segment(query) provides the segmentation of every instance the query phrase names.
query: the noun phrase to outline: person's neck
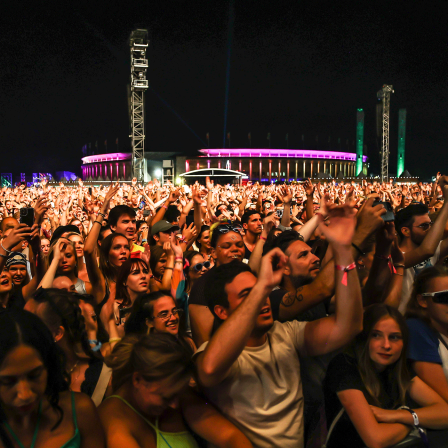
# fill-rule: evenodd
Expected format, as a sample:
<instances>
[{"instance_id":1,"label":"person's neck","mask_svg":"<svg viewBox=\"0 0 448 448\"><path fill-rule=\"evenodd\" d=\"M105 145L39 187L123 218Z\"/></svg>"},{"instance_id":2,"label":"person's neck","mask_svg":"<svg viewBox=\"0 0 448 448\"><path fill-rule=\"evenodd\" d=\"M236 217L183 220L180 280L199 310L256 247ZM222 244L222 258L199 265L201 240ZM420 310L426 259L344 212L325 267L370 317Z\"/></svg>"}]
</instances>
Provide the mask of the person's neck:
<instances>
[{"instance_id":1,"label":"person's neck","mask_svg":"<svg viewBox=\"0 0 448 448\"><path fill-rule=\"evenodd\" d=\"M8 304L10 296L10 292L5 292L7 293L0 294L0 309L1 307L5 308L9 305Z\"/></svg>"},{"instance_id":2,"label":"person's neck","mask_svg":"<svg viewBox=\"0 0 448 448\"><path fill-rule=\"evenodd\" d=\"M247 231L244 237L244 241L246 244L255 245L258 239L258 235L253 233L249 231Z\"/></svg>"},{"instance_id":3,"label":"person's neck","mask_svg":"<svg viewBox=\"0 0 448 448\"><path fill-rule=\"evenodd\" d=\"M117 390L114 395L118 395L127 401L130 405L147 419L151 421L151 422L155 422L155 417L145 412L144 410L140 409L137 401L135 398L135 393L131 381L129 381L123 385L119 388Z\"/></svg>"},{"instance_id":4,"label":"person's neck","mask_svg":"<svg viewBox=\"0 0 448 448\"><path fill-rule=\"evenodd\" d=\"M289 293L295 293L297 288L295 286L290 277L286 275L283 275L282 284L280 285L281 289L283 289L287 291Z\"/></svg>"},{"instance_id":5,"label":"person's neck","mask_svg":"<svg viewBox=\"0 0 448 448\"><path fill-rule=\"evenodd\" d=\"M400 250L405 253L408 252L409 252L419 247L419 246L412 241L411 238L404 238L399 246Z\"/></svg>"},{"instance_id":6,"label":"person's neck","mask_svg":"<svg viewBox=\"0 0 448 448\"><path fill-rule=\"evenodd\" d=\"M132 305L133 305L137 297L138 297L139 293L133 292L135 291L128 290L129 297Z\"/></svg>"},{"instance_id":7,"label":"person's neck","mask_svg":"<svg viewBox=\"0 0 448 448\"><path fill-rule=\"evenodd\" d=\"M267 334L265 333L260 334L256 333L252 333L246 343L246 347L259 347L263 345L266 341L267 337Z\"/></svg>"},{"instance_id":8,"label":"person's neck","mask_svg":"<svg viewBox=\"0 0 448 448\"><path fill-rule=\"evenodd\" d=\"M211 253L211 248L207 248L203 246L201 246L200 250L200 254L206 255L208 257Z\"/></svg>"}]
</instances>

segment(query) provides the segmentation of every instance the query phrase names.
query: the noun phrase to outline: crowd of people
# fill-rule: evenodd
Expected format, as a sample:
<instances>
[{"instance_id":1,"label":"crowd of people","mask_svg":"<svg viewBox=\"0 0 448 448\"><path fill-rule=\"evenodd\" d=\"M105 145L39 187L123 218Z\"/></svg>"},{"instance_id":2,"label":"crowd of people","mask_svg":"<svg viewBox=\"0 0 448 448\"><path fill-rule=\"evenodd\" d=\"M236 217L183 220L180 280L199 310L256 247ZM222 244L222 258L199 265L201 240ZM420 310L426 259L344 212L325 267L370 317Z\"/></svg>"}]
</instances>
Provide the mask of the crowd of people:
<instances>
[{"instance_id":1,"label":"crowd of people","mask_svg":"<svg viewBox=\"0 0 448 448\"><path fill-rule=\"evenodd\" d=\"M313 183L309 180L284 184L215 185L208 177L205 185L177 186L152 181L145 185L136 182L86 188L80 179L77 187L51 186L44 180L33 188L20 185L0 190L0 448L83 447L137 448L250 447L313 448L415 446L446 447L448 427L448 176L439 175L434 183L402 184L374 181Z\"/></svg>"}]
</instances>

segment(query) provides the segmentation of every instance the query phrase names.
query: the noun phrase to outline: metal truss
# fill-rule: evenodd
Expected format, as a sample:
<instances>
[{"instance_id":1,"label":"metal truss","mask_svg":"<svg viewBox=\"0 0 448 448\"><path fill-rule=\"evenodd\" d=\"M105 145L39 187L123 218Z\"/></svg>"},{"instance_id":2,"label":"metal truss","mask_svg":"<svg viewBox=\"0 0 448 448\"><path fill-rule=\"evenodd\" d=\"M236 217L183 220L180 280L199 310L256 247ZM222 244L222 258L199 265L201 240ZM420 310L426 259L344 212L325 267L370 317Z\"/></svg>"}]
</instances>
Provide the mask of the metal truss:
<instances>
[{"instance_id":1,"label":"metal truss","mask_svg":"<svg viewBox=\"0 0 448 448\"><path fill-rule=\"evenodd\" d=\"M148 81L146 78L146 73L148 66L148 61L146 58L146 52L148 45L148 31L143 29L137 29L131 33L130 40L131 74L131 122L132 156L132 166L133 176L140 182L144 181L144 155L145 143L144 94L148 87Z\"/></svg>"},{"instance_id":2,"label":"metal truss","mask_svg":"<svg viewBox=\"0 0 448 448\"><path fill-rule=\"evenodd\" d=\"M393 86L391 85L383 85L382 89L378 91L377 95L378 99L382 101L382 134L381 157L381 182L387 182L389 178L389 157L390 153L389 149L390 117L390 97L391 93L394 93Z\"/></svg>"}]
</instances>

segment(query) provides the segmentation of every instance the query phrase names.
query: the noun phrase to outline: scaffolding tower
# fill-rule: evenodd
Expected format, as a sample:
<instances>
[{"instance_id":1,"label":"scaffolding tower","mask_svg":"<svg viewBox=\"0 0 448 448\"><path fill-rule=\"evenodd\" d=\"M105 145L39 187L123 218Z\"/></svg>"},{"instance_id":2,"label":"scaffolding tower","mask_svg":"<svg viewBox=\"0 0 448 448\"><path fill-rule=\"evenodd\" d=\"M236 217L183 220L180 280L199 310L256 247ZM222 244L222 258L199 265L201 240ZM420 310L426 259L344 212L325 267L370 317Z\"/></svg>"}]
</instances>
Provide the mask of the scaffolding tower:
<instances>
[{"instance_id":1,"label":"scaffolding tower","mask_svg":"<svg viewBox=\"0 0 448 448\"><path fill-rule=\"evenodd\" d=\"M387 182L389 177L389 139L390 107L390 97L391 93L394 93L393 86L391 85L383 85L381 90L378 91L377 95L378 99L382 101L382 133L381 156L381 182Z\"/></svg>"},{"instance_id":2,"label":"scaffolding tower","mask_svg":"<svg viewBox=\"0 0 448 448\"><path fill-rule=\"evenodd\" d=\"M144 29L137 29L132 32L130 38L130 47L131 67L130 102L131 126L132 168L133 176L140 182L144 181L144 153L145 133L144 110L144 94L148 87L148 81L146 78L146 74L148 67L148 60L146 57L146 51L148 47L148 31Z\"/></svg>"},{"instance_id":3,"label":"scaffolding tower","mask_svg":"<svg viewBox=\"0 0 448 448\"><path fill-rule=\"evenodd\" d=\"M405 154L405 145L406 123L406 113L407 113L406 109L399 109L399 118L398 122L399 126L398 139L397 163L397 178L404 172Z\"/></svg>"}]
</instances>

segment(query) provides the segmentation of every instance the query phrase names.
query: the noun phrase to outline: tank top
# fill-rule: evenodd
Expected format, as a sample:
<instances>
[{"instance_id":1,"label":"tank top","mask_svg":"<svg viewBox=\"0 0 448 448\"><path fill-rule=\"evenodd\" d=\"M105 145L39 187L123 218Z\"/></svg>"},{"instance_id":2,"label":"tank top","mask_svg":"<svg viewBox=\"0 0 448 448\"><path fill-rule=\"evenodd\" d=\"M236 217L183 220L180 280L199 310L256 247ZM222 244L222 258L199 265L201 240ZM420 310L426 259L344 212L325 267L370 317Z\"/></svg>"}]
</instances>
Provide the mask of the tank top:
<instances>
[{"instance_id":1,"label":"tank top","mask_svg":"<svg viewBox=\"0 0 448 448\"><path fill-rule=\"evenodd\" d=\"M75 285L74 284L76 292L80 294L87 294L87 292L85 286L85 282L82 280L78 278L77 279Z\"/></svg>"},{"instance_id":2,"label":"tank top","mask_svg":"<svg viewBox=\"0 0 448 448\"><path fill-rule=\"evenodd\" d=\"M75 428L75 432L72 438L64 444L61 448L81 448L81 435L78 428L77 422L74 392L71 392L71 397L72 411L73 421ZM37 422L32 441L30 448L34 448L38 434L42 411L42 402L40 402L39 406ZM24 446L19 439L10 426L6 421L4 425L20 448L24 448Z\"/></svg>"},{"instance_id":3,"label":"tank top","mask_svg":"<svg viewBox=\"0 0 448 448\"><path fill-rule=\"evenodd\" d=\"M158 425L158 419L157 417L155 425L148 420L138 411L125 399L118 395L110 395L107 399L113 398L117 398L127 405L131 409L138 415L154 430L156 434L156 438L157 448L199 448L195 440L191 434L187 431L172 433L166 432L159 430Z\"/></svg>"}]
</instances>

